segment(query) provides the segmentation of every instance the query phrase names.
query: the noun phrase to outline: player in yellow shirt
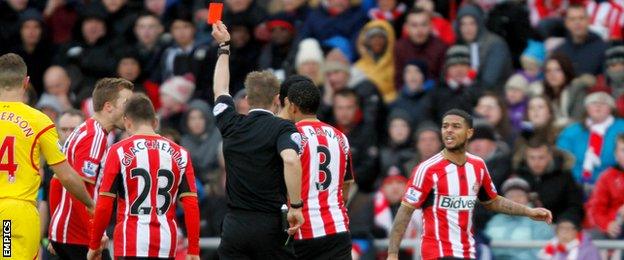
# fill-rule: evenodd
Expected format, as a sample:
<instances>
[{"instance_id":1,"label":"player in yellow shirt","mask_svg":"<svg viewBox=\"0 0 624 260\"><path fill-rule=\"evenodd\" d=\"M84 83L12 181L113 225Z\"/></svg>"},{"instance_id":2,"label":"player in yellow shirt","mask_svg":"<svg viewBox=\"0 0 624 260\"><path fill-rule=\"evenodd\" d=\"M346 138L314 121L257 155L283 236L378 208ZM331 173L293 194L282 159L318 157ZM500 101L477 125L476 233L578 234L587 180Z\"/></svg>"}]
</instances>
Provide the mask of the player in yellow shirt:
<instances>
[{"instance_id":1,"label":"player in yellow shirt","mask_svg":"<svg viewBox=\"0 0 624 260\"><path fill-rule=\"evenodd\" d=\"M66 161L65 155L61 152L57 132L52 121L43 113L21 102L28 84L27 70L26 65L21 57L15 54L0 55L0 193L1 249L0 259L37 259L40 237L40 227L38 213L36 206L36 197L41 181L39 170L40 166L40 156L43 155L47 162L54 171L57 177L70 193L92 210L94 204L86 190L83 182Z\"/></svg>"}]
</instances>

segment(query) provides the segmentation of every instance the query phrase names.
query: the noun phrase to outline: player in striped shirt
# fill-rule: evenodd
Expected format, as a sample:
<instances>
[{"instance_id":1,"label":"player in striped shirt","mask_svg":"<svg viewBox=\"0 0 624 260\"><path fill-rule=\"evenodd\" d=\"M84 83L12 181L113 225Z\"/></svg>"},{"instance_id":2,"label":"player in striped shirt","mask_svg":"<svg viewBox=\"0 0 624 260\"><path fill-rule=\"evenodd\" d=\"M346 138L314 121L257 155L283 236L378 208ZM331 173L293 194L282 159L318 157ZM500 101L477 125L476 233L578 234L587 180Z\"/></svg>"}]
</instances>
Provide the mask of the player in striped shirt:
<instances>
[{"instance_id":1,"label":"player in striped shirt","mask_svg":"<svg viewBox=\"0 0 624 260\"><path fill-rule=\"evenodd\" d=\"M320 93L317 87L309 80L300 80L292 83L288 88L284 109L289 119L295 122L303 140L300 158L302 167L302 180L301 197L304 203L302 211L305 221L295 236L295 253L299 259L351 259L351 240L348 226L349 221L345 204L347 199L350 185L353 181L349 144L345 135L331 126L319 121L316 117L316 112L320 104Z\"/></svg>"},{"instance_id":2,"label":"player in striped shirt","mask_svg":"<svg viewBox=\"0 0 624 260\"><path fill-rule=\"evenodd\" d=\"M199 212L194 173L189 153L183 148L171 141L155 133L157 121L152 103L145 95L136 95L129 100L126 107L124 117L125 128L132 136L112 145L106 155L93 223L91 227L91 235L87 259L96 259L101 255L100 243L101 237L111 218L113 203L117 201L117 220L114 233L114 255L116 259L142 258L157 259L175 259L177 242L176 201L180 200L184 210L184 220L188 237L188 254L186 259L199 259Z\"/></svg>"},{"instance_id":3,"label":"player in striped shirt","mask_svg":"<svg viewBox=\"0 0 624 260\"><path fill-rule=\"evenodd\" d=\"M472 214L477 202L481 203L486 209L505 214L527 216L534 220L543 221L550 223L552 219L551 212L543 208L536 208L532 209L516 203L498 195L484 162L481 158L466 152L466 144L473 133L472 117L463 110L453 109L444 114L441 131L445 148L438 154L420 164L414 169L401 205L396 216L390 236L390 242L388 252L388 259L398 259L399 246L407 225L415 208L423 208L424 228L422 239L421 254L423 259L476 259L475 243L472 232Z\"/></svg>"},{"instance_id":4,"label":"player in striped shirt","mask_svg":"<svg viewBox=\"0 0 624 260\"><path fill-rule=\"evenodd\" d=\"M95 199L95 186L102 158L106 150L108 133L116 128L124 129L122 117L125 103L132 94L133 84L125 79L115 78L104 78L97 82L92 95L95 115L87 120L73 131L68 138L63 148L69 163L83 180L91 196ZM82 205L62 187L57 179L52 179L50 183L50 211L52 215L49 228L49 238L55 253L64 259L85 259L88 250L89 234L84 231L91 218Z\"/></svg>"}]
</instances>

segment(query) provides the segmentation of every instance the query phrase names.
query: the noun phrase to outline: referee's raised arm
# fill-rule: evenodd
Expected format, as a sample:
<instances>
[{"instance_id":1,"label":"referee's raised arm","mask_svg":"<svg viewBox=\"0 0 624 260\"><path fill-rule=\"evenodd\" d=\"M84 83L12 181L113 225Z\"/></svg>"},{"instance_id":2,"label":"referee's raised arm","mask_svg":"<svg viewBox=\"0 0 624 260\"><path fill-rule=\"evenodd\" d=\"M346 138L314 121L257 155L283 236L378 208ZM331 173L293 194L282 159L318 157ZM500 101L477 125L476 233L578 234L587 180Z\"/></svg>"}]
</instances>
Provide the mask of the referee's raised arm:
<instances>
[{"instance_id":1,"label":"referee's raised arm","mask_svg":"<svg viewBox=\"0 0 624 260\"><path fill-rule=\"evenodd\" d=\"M215 69L213 83L214 81L213 89L215 102L219 96L225 95L229 95L229 82L230 78L229 67L230 41L230 36L225 25L220 21L212 25L212 35L219 45L218 53L218 57Z\"/></svg>"}]
</instances>

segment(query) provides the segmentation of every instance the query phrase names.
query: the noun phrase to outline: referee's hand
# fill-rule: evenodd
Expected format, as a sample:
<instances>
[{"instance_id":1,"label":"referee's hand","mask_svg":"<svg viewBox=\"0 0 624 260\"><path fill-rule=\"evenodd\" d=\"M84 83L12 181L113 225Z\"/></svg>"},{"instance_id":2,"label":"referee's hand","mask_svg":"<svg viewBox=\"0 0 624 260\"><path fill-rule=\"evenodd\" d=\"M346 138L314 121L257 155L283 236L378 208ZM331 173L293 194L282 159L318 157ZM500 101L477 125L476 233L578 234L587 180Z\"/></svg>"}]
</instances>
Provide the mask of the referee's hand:
<instances>
[{"instance_id":1,"label":"referee's hand","mask_svg":"<svg viewBox=\"0 0 624 260\"><path fill-rule=\"evenodd\" d=\"M212 25L212 30L213 28L212 34L213 38L220 44L225 43L230 40L230 35L227 30L227 27L220 20Z\"/></svg>"},{"instance_id":2,"label":"referee's hand","mask_svg":"<svg viewBox=\"0 0 624 260\"><path fill-rule=\"evenodd\" d=\"M299 229L305 221L302 213L301 208L297 209L290 208L287 215L287 219L289 223L290 228L288 230L288 234L290 235L294 235Z\"/></svg>"}]
</instances>

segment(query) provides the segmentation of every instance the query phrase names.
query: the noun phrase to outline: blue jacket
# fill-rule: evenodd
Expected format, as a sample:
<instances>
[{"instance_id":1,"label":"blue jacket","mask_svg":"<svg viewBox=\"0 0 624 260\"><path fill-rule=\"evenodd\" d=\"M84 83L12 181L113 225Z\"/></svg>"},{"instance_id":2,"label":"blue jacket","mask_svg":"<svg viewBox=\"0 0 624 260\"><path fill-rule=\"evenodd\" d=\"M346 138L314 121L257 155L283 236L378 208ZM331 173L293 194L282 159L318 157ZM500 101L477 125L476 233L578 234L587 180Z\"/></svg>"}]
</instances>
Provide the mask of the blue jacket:
<instances>
[{"instance_id":1,"label":"blue jacket","mask_svg":"<svg viewBox=\"0 0 624 260\"><path fill-rule=\"evenodd\" d=\"M553 229L547 224L543 222L537 222L525 217L512 216L501 214L497 214L489 221L484 232L491 240L518 241L543 240L550 240L554 235ZM518 260L531 259L536 259L539 249L514 249L497 248L492 249L492 253L496 259Z\"/></svg>"},{"instance_id":2,"label":"blue jacket","mask_svg":"<svg viewBox=\"0 0 624 260\"><path fill-rule=\"evenodd\" d=\"M583 167L584 156L588 148L589 138L589 130L581 123L574 123L564 129L559 136L556 142L557 147L572 154L575 158L575 162L572 171L574 179L581 184ZM622 119L616 118L611 126L606 131L603 144L602 151L600 155L601 165L595 168L593 172L590 184L594 184L602 172L609 167L615 165L616 161L614 155L617 135L624 132L624 120Z\"/></svg>"}]
</instances>

